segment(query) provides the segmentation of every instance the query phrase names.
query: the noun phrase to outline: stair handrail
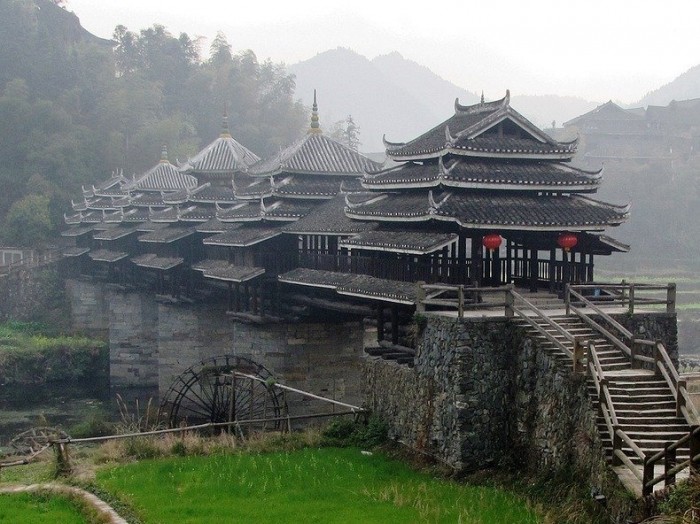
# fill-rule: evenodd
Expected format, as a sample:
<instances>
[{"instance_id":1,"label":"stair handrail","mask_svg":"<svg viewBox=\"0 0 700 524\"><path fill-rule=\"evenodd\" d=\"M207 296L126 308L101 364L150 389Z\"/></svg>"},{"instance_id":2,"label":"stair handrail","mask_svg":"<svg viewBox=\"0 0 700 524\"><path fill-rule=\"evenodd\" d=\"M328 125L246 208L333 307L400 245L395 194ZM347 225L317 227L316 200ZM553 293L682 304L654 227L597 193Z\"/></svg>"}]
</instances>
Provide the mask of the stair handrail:
<instances>
[{"instance_id":1,"label":"stair handrail","mask_svg":"<svg viewBox=\"0 0 700 524\"><path fill-rule=\"evenodd\" d=\"M654 346L655 352L655 367L665 379L672 391L676 402L676 412L677 416L683 416L688 424L692 426L700 424L700 413L695 406L687 389L687 384L685 380L680 377L665 347L662 342L656 341Z\"/></svg>"},{"instance_id":2,"label":"stair handrail","mask_svg":"<svg viewBox=\"0 0 700 524\"><path fill-rule=\"evenodd\" d=\"M536 306L511 288L510 293L514 299L518 300L525 304L530 310L534 312L536 316L554 329L565 338L574 344L575 348L581 342L574 336L546 315ZM514 304L510 305L515 312L571 359L574 360L575 353L570 350L558 339L546 330L540 324L536 322L519 307ZM574 368L576 368L576 362L574 361Z\"/></svg>"},{"instance_id":3,"label":"stair handrail","mask_svg":"<svg viewBox=\"0 0 700 524\"><path fill-rule=\"evenodd\" d=\"M603 335L614 345L629 357L632 358L632 350L622 341L599 323L593 319L576 306L570 305L568 309L594 329Z\"/></svg>"},{"instance_id":4,"label":"stair handrail","mask_svg":"<svg viewBox=\"0 0 700 524\"><path fill-rule=\"evenodd\" d=\"M596 351L594 341L588 341L588 369L598 392L598 406L604 418L612 443L613 465L617 462L624 464L640 482L645 483L643 475L622 450L622 442L626 443L631 450L644 462L645 454L620 426L609 389L608 380L605 374Z\"/></svg>"},{"instance_id":5,"label":"stair handrail","mask_svg":"<svg viewBox=\"0 0 700 524\"><path fill-rule=\"evenodd\" d=\"M595 311L599 315L607 322L620 332L624 337L631 341L634 341L634 334L604 311L594 303L584 296L573 289L567 284L568 291L567 294L567 298L572 295L585 305L583 307L587 307ZM566 303L567 309L574 308L580 311L580 309L570 304L571 303L569 298Z\"/></svg>"}]
</instances>

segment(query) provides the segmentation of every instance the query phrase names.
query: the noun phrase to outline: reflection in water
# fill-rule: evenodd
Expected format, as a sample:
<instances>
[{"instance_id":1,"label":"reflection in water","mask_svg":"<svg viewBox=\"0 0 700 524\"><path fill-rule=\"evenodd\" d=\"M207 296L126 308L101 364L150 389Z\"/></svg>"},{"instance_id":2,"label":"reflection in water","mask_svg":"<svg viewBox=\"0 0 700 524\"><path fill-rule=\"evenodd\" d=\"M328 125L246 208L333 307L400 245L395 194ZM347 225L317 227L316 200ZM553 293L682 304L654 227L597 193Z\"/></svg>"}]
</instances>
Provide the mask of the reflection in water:
<instances>
[{"instance_id":1,"label":"reflection in water","mask_svg":"<svg viewBox=\"0 0 700 524\"><path fill-rule=\"evenodd\" d=\"M69 433L72 426L95 417L102 416L107 420L118 421L119 415L115 395L120 394L130 409L135 405L137 398L140 405L145 406L151 397L155 406L158 406L157 388L130 388L110 389L106 384L85 382L80 384L16 385L0 385L0 448L4 448L15 435L34 426L58 426Z\"/></svg>"}]
</instances>

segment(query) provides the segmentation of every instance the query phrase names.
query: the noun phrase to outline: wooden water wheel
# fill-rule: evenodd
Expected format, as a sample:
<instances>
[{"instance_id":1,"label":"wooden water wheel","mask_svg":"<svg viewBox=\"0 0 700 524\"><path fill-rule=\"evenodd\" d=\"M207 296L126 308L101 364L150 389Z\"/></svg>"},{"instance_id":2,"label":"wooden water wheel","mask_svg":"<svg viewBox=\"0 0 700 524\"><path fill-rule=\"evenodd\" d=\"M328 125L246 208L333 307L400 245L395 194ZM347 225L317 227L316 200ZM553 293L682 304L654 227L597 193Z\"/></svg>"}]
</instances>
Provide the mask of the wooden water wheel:
<instances>
[{"instance_id":1,"label":"wooden water wheel","mask_svg":"<svg viewBox=\"0 0 700 524\"><path fill-rule=\"evenodd\" d=\"M247 433L252 431L281 430L286 426L287 406L283 392L273 386L274 380L272 374L263 366L249 359L233 355L223 355L203 360L197 365L191 367L177 377L164 396L161 406L161 411L171 428L182 424L193 425L211 422L216 423L240 421L239 431Z\"/></svg>"}]
</instances>

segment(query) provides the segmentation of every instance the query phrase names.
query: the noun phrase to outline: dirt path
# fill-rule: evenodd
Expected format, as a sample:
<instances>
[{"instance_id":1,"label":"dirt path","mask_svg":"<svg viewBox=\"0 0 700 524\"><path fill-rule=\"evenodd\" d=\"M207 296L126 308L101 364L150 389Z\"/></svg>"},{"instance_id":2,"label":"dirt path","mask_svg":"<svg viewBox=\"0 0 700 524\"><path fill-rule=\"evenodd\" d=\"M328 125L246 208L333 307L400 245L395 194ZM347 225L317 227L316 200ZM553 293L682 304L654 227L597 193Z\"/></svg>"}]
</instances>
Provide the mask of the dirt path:
<instances>
[{"instance_id":1,"label":"dirt path","mask_svg":"<svg viewBox=\"0 0 700 524\"><path fill-rule=\"evenodd\" d=\"M79 497L95 509L99 514L107 517L110 524L129 524L126 520L119 516L115 510L101 499L89 492L76 487L66 485L57 483L42 483L44 484L21 485L0 486L0 493L46 492Z\"/></svg>"}]
</instances>

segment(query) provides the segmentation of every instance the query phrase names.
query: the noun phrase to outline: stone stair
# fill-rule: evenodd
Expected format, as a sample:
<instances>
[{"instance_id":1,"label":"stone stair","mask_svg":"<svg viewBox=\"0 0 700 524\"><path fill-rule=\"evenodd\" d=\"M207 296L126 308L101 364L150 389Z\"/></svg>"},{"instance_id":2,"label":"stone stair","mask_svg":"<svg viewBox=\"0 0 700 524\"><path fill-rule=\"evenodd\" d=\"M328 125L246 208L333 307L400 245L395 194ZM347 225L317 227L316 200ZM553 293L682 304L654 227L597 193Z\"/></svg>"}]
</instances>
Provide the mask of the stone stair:
<instances>
[{"instance_id":1,"label":"stone stair","mask_svg":"<svg viewBox=\"0 0 700 524\"><path fill-rule=\"evenodd\" d=\"M650 370L632 368L629 357L599 333L591 328L578 317L554 314L549 318L569 333L582 339L587 347L588 341L593 341L604 373L607 379L612 402L619 426L647 457L663 449L665 444L676 441L688 433L689 427L685 419L676 415L676 404L672 391L665 380ZM515 320L537 344L559 363L571 368L571 359L538 330L522 319ZM597 424L607 460L613 465L613 442L603 415L598 413ZM624 465L614 468L623 482L632 492L641 495L641 484ZM573 344L545 322L538 319L537 324L573 352ZM642 460L624 443L621 449L629 459L642 470ZM589 392L592 405L597 410L598 400L593 380L589 379ZM689 457L688 445L677 450L677 461L681 462ZM655 475L662 471L657 468Z\"/></svg>"}]
</instances>

